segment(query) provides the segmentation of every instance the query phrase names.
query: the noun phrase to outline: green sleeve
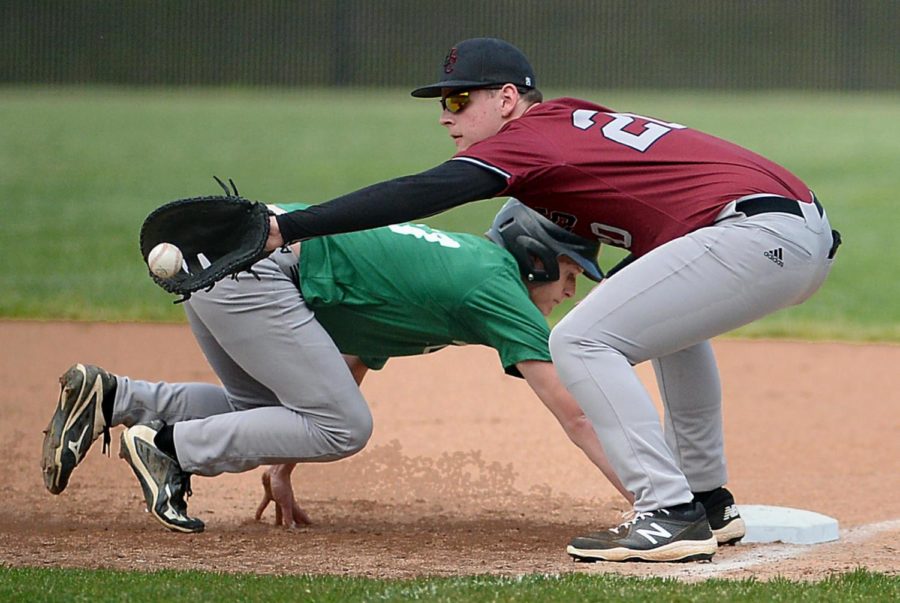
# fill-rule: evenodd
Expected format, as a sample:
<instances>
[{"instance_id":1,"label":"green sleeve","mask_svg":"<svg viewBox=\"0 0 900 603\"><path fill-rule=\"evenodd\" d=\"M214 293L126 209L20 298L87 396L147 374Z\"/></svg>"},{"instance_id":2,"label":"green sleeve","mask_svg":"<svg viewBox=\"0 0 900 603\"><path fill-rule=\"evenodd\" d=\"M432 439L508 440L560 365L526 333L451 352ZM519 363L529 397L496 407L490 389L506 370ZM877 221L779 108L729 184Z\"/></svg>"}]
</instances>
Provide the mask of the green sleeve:
<instances>
[{"instance_id":1,"label":"green sleeve","mask_svg":"<svg viewBox=\"0 0 900 603\"><path fill-rule=\"evenodd\" d=\"M470 333L468 342L485 344L497 350L503 367L508 373L519 376L515 366L519 362L531 360L550 361L549 342L550 331L546 320L530 299L517 271L507 270L494 275L480 283L466 295L457 317Z\"/></svg>"}]
</instances>

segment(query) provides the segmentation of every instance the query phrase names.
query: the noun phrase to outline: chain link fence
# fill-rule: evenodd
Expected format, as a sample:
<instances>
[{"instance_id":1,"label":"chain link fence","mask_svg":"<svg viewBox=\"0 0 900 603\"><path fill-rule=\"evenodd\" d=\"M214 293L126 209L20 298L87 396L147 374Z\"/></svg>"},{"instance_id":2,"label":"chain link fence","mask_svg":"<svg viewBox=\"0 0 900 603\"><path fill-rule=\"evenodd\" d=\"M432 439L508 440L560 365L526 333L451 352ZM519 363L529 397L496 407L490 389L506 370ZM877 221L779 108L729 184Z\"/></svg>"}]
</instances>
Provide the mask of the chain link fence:
<instances>
[{"instance_id":1,"label":"chain link fence","mask_svg":"<svg viewBox=\"0 0 900 603\"><path fill-rule=\"evenodd\" d=\"M891 0L512 0L435 2L431 0L0 0L0 83L289 86L413 86L435 79L447 48L459 40L477 36L499 36L519 46L532 59L541 87L869 90L900 90L900 0Z\"/></svg>"}]
</instances>

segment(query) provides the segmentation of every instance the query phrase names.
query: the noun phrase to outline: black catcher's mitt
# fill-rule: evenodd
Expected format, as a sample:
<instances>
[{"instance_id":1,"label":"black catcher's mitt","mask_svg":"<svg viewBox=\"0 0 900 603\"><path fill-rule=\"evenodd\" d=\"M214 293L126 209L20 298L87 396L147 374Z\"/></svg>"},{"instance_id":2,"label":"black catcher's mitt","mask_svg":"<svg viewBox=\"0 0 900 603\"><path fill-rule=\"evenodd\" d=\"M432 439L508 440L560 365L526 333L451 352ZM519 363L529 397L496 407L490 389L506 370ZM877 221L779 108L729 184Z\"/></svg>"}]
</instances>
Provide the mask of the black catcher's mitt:
<instances>
[{"instance_id":1,"label":"black catcher's mitt","mask_svg":"<svg viewBox=\"0 0 900 603\"><path fill-rule=\"evenodd\" d=\"M269 232L269 211L263 203L247 200L239 195L233 182L229 180L232 190L216 177L226 195L189 198L172 201L154 210L144 221L140 235L140 245L145 264L151 250L159 243L167 242L176 245L182 252L188 271L182 270L167 280L149 273L157 284L168 292L183 295L176 303L186 301L193 292L203 289L211 289L215 283L230 275L235 279L240 271L248 271L252 274L251 266L266 256L265 247Z\"/></svg>"}]
</instances>

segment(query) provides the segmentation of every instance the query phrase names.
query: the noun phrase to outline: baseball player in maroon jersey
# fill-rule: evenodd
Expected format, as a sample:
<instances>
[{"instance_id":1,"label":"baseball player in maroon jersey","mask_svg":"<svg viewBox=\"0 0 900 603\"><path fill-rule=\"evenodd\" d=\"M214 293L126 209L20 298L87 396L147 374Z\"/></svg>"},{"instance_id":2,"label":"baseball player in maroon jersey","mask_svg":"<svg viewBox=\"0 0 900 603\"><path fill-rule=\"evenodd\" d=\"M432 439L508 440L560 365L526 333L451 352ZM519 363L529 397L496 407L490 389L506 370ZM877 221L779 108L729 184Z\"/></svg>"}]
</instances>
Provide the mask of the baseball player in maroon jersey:
<instances>
[{"instance_id":1,"label":"baseball player in maroon jersey","mask_svg":"<svg viewBox=\"0 0 900 603\"><path fill-rule=\"evenodd\" d=\"M501 39L479 38L462 41L447 53L436 82L413 91L412 96L441 99L440 121L458 148L455 156L429 171L370 186L307 210L273 217L268 248L324 234L368 228L430 215L475 200L510 194L573 232L631 252L551 333L551 352L563 382L584 409L625 487L635 495L633 518L617 527L572 539L567 551L576 559L674 561L710 559L718 544L738 541L745 529L729 490L723 449L720 382L709 339L806 299L820 287L831 267L840 239L809 187L784 168L748 150L682 124L621 111L571 97L543 102L532 68L521 51ZM652 360L665 408L664 428L632 365Z\"/></svg>"}]
</instances>

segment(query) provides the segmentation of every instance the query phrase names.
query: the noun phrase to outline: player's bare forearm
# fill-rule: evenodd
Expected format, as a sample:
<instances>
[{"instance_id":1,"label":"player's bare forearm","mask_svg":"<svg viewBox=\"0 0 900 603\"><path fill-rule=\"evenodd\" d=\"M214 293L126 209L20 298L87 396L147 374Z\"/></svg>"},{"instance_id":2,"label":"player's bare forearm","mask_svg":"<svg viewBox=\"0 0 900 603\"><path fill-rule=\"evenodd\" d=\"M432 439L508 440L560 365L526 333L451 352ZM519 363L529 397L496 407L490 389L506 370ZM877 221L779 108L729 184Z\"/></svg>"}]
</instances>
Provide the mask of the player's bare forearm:
<instances>
[{"instance_id":1,"label":"player's bare forearm","mask_svg":"<svg viewBox=\"0 0 900 603\"><path fill-rule=\"evenodd\" d=\"M369 369L368 368L359 357L351 355L344 354L343 357L357 385L361 385L362 382Z\"/></svg>"},{"instance_id":2,"label":"player's bare forearm","mask_svg":"<svg viewBox=\"0 0 900 603\"><path fill-rule=\"evenodd\" d=\"M274 215L269 217L270 227L265 249L270 252L283 246L284 242L280 232L277 220Z\"/></svg>"},{"instance_id":3,"label":"player's bare forearm","mask_svg":"<svg viewBox=\"0 0 900 603\"><path fill-rule=\"evenodd\" d=\"M552 363L543 361L524 361L516 365L530 386L558 421L572 442L581 449L588 458L603 474L609 481L631 504L634 500L633 494L626 489L611 466L592 426L578 404L561 382Z\"/></svg>"},{"instance_id":4,"label":"player's bare forearm","mask_svg":"<svg viewBox=\"0 0 900 603\"><path fill-rule=\"evenodd\" d=\"M591 424L587 417L583 413L563 427L569 437L584 453L629 503L634 503L634 495L626 489L611 466Z\"/></svg>"}]
</instances>

